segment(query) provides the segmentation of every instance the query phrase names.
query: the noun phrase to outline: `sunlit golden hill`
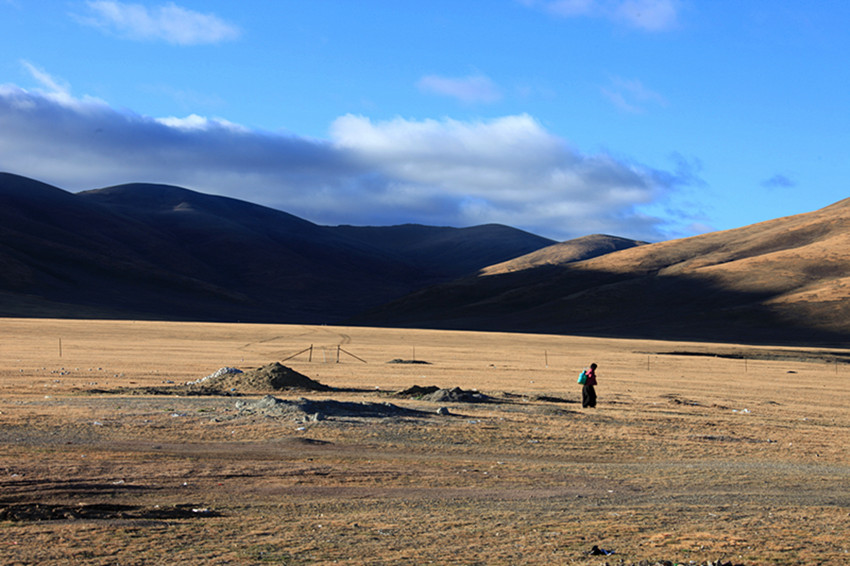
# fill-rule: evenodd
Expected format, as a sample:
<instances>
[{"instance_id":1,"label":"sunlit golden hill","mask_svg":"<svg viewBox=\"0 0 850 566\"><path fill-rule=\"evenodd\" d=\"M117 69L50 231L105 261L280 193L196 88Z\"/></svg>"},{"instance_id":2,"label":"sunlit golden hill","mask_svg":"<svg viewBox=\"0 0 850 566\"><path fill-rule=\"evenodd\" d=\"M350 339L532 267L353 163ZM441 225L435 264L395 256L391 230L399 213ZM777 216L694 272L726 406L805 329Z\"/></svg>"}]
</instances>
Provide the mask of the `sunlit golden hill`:
<instances>
[{"instance_id":1,"label":"sunlit golden hill","mask_svg":"<svg viewBox=\"0 0 850 566\"><path fill-rule=\"evenodd\" d=\"M558 255L560 244L502 264L484 269L477 274L413 294L358 319L357 323L465 329L481 329L720 341L844 344L850 336L850 198L817 211L764 222L750 226L678 240L638 246L576 262L573 254Z\"/></svg>"}]
</instances>

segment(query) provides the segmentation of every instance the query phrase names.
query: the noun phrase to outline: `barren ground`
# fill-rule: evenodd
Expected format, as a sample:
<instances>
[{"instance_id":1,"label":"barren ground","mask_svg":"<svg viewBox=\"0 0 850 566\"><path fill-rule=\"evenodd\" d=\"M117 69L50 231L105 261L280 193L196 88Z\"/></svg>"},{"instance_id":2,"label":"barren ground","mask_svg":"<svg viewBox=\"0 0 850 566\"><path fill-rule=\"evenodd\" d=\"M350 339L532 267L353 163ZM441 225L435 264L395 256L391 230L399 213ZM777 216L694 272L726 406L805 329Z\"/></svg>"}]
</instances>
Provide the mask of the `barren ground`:
<instances>
[{"instance_id":1,"label":"barren ground","mask_svg":"<svg viewBox=\"0 0 850 566\"><path fill-rule=\"evenodd\" d=\"M846 352L524 335L301 326L2 319L0 323L0 564L612 564L664 560L699 563L721 559L738 564L845 564L850 562L850 371ZM277 399L381 403L422 412L382 417L330 414L319 420L237 410L236 402L254 403L263 393L194 396L180 393L180 385L226 367L253 369L312 347L284 364L336 390L325 392L273 391ZM436 403L392 394L413 385L476 389L493 397L492 403ZM591 361L599 363L598 409L582 410L576 376ZM586 555L593 545L616 552L609 557ZM386 363L393 359L424 361L428 364Z\"/></svg>"}]
</instances>

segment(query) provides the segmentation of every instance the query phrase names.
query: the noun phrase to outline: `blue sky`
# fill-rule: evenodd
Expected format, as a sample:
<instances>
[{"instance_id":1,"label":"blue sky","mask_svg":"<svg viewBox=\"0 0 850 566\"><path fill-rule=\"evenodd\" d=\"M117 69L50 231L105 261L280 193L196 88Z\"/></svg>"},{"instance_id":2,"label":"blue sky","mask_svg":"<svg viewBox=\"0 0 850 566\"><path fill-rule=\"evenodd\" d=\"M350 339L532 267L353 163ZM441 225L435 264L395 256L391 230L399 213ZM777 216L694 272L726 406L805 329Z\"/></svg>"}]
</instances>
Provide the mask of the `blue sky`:
<instances>
[{"instance_id":1,"label":"blue sky","mask_svg":"<svg viewBox=\"0 0 850 566\"><path fill-rule=\"evenodd\" d=\"M135 181L168 183L275 207L321 224L383 225L412 222L459 227L497 221L560 240L598 232L656 241L737 227L819 208L845 198L850 171L850 2L771 0L495 0L448 1L328 0L126 2L73 0L0 0L0 168L75 191Z\"/></svg>"}]
</instances>

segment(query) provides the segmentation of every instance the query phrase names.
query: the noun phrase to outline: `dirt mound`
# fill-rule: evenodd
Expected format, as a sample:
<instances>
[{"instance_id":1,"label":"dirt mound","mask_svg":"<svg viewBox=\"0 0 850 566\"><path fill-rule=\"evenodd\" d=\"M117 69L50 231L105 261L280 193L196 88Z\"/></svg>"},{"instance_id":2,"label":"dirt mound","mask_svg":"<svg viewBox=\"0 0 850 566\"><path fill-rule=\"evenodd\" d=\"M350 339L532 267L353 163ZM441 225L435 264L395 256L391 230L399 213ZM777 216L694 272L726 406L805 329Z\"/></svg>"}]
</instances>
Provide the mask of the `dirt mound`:
<instances>
[{"instance_id":1,"label":"dirt mound","mask_svg":"<svg viewBox=\"0 0 850 566\"><path fill-rule=\"evenodd\" d=\"M423 396L432 394L440 390L440 388L436 386L421 386L415 385L399 392L395 394L400 397L421 399Z\"/></svg>"},{"instance_id":2,"label":"dirt mound","mask_svg":"<svg viewBox=\"0 0 850 566\"><path fill-rule=\"evenodd\" d=\"M398 396L417 399L439 403L448 402L481 403L492 401L490 397L476 391L463 390L459 387L455 387L450 389L442 389L436 386L421 386L415 385L407 389L397 393Z\"/></svg>"},{"instance_id":3,"label":"dirt mound","mask_svg":"<svg viewBox=\"0 0 850 566\"><path fill-rule=\"evenodd\" d=\"M298 389L314 391L328 391L332 389L278 362L274 362L256 369L240 372L224 372L219 375L205 379L199 386L206 389L241 392L249 391L258 392Z\"/></svg>"},{"instance_id":4,"label":"dirt mound","mask_svg":"<svg viewBox=\"0 0 850 566\"><path fill-rule=\"evenodd\" d=\"M279 399L271 395L267 395L254 402L237 401L236 407L240 414L257 414L275 417L288 417L305 422L316 422L335 417L376 418L381 418L405 416L422 416L427 413L397 406L390 403L344 402L332 400L315 401L303 398L291 401Z\"/></svg>"}]
</instances>

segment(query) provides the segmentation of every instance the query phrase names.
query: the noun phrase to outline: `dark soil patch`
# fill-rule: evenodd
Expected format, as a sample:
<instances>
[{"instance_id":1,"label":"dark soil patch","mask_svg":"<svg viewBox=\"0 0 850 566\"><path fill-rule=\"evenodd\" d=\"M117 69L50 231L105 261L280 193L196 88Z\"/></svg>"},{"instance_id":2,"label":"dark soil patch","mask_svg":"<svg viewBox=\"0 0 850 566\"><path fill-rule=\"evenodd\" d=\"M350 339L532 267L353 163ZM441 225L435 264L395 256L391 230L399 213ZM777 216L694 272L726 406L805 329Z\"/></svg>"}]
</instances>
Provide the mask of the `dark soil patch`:
<instances>
[{"instance_id":1,"label":"dark soil patch","mask_svg":"<svg viewBox=\"0 0 850 566\"><path fill-rule=\"evenodd\" d=\"M35 503L19 503L0 508L0 521L28 522L70 520L113 520L117 519L130 520L138 519L155 520L180 519L193 519L203 517L216 517L220 516L219 512L189 504L170 507L143 507L127 505L96 503L92 504L62 505Z\"/></svg>"},{"instance_id":2,"label":"dark soil patch","mask_svg":"<svg viewBox=\"0 0 850 566\"><path fill-rule=\"evenodd\" d=\"M258 414L275 417L289 417L297 420L308 421L319 421L336 417L371 418L406 417L419 417L431 414L420 411L401 407L388 403L346 402L331 400L316 401L302 398L294 401L281 400L271 395L267 395L257 401L249 403L241 401L237 402L236 407L242 414Z\"/></svg>"},{"instance_id":3,"label":"dark soil patch","mask_svg":"<svg viewBox=\"0 0 850 566\"><path fill-rule=\"evenodd\" d=\"M694 400L682 398L676 394L668 394L660 396L667 399L668 399L670 403L678 405L693 406L699 407L703 405L699 402Z\"/></svg>"},{"instance_id":4,"label":"dark soil patch","mask_svg":"<svg viewBox=\"0 0 850 566\"><path fill-rule=\"evenodd\" d=\"M580 402L576 400L570 399L548 395L536 395L531 398L537 401L551 403L576 404Z\"/></svg>"},{"instance_id":5,"label":"dark soil patch","mask_svg":"<svg viewBox=\"0 0 850 566\"><path fill-rule=\"evenodd\" d=\"M653 354L663 356L690 356L740 360L765 360L772 361L783 360L801 362L816 362L842 364L850 364L850 353L819 350L805 351L783 350L747 350L746 352L740 351L681 351L653 352Z\"/></svg>"},{"instance_id":6,"label":"dark soil patch","mask_svg":"<svg viewBox=\"0 0 850 566\"><path fill-rule=\"evenodd\" d=\"M770 440L762 440L745 437L738 437L726 435L692 435L691 438L698 440L713 442L735 442L758 443L766 442L767 443L775 442Z\"/></svg>"}]
</instances>

